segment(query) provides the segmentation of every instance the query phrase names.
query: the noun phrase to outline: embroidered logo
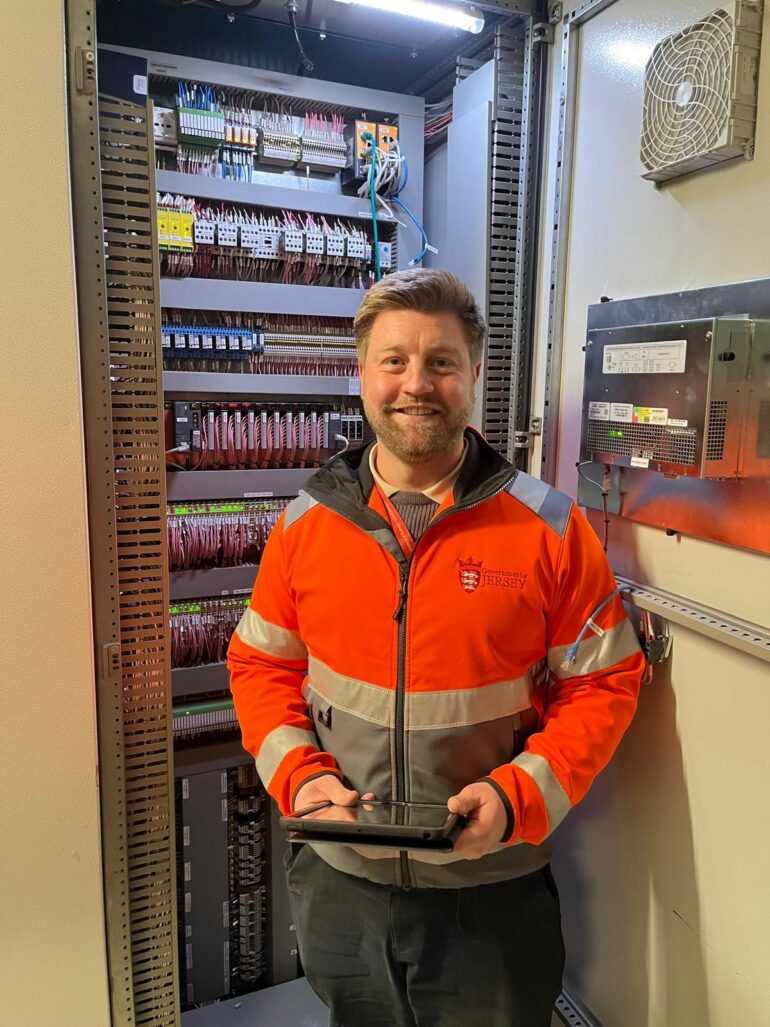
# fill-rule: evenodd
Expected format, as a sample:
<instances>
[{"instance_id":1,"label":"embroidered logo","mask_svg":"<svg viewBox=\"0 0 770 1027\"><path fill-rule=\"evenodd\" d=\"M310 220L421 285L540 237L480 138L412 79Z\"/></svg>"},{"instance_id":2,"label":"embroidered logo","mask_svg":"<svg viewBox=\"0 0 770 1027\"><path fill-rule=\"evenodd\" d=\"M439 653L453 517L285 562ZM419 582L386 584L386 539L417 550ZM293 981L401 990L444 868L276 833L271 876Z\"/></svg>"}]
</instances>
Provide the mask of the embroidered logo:
<instances>
[{"instance_id":1,"label":"embroidered logo","mask_svg":"<svg viewBox=\"0 0 770 1027\"><path fill-rule=\"evenodd\" d=\"M459 568L459 582L464 591L470 594L476 591L480 586L497 587L520 590L524 588L528 577L526 573L518 571L488 569L483 567L483 561L474 561L470 556L465 560L458 560Z\"/></svg>"},{"instance_id":2,"label":"embroidered logo","mask_svg":"<svg viewBox=\"0 0 770 1027\"><path fill-rule=\"evenodd\" d=\"M479 586L481 579L482 561L476 562L469 557L466 561L458 560L459 566L459 578L461 587L468 593L473 593Z\"/></svg>"}]
</instances>

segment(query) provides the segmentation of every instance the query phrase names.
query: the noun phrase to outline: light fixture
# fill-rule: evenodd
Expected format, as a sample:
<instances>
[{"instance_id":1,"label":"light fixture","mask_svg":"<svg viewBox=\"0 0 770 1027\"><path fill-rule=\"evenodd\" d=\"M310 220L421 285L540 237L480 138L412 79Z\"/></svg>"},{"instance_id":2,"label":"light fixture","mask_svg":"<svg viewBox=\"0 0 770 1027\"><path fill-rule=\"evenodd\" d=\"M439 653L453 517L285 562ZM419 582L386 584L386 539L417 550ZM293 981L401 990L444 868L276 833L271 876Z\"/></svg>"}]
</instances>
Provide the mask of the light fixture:
<instances>
[{"instance_id":1,"label":"light fixture","mask_svg":"<svg viewBox=\"0 0 770 1027\"><path fill-rule=\"evenodd\" d=\"M384 12L390 12L424 20L476 34L480 33L484 27L484 15L472 7L462 8L458 5L438 3L431 0L337 0L342 3L354 4Z\"/></svg>"}]
</instances>

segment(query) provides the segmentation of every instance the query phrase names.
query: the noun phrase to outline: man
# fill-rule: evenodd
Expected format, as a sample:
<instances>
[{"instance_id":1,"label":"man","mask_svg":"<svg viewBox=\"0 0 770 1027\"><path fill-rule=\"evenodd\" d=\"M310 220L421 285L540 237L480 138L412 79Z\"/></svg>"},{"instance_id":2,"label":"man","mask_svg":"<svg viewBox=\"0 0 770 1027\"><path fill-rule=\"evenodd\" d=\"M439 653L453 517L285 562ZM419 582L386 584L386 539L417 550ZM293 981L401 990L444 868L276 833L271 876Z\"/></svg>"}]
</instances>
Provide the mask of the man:
<instances>
[{"instance_id":1,"label":"man","mask_svg":"<svg viewBox=\"0 0 770 1027\"><path fill-rule=\"evenodd\" d=\"M565 495L516 470L468 427L481 361L485 325L467 288L447 272L419 270L391 274L368 292L355 321L364 409L377 443L337 457L312 477L276 527L265 550L253 597L230 645L231 685L246 748L254 754L260 777L284 813L325 799L348 805L361 796L445 804L468 819L452 853L409 852L332 843L303 846L290 856L287 868L302 961L310 984L330 1008L336 1027L548 1027L560 987L564 959L558 898L549 868L550 834L609 760L635 709L643 660L600 545L581 513Z\"/></svg>"}]
</instances>

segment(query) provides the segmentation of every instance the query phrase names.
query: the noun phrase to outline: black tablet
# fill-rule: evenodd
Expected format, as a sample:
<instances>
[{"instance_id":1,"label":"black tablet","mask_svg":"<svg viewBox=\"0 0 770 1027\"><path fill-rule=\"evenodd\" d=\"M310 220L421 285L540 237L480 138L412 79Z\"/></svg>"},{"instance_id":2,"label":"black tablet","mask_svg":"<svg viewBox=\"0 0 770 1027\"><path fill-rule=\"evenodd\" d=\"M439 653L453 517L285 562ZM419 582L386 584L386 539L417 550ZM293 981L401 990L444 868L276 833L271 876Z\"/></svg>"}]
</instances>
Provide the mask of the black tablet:
<instances>
[{"instance_id":1,"label":"black tablet","mask_svg":"<svg viewBox=\"0 0 770 1027\"><path fill-rule=\"evenodd\" d=\"M430 849L436 851L451 851L455 841L464 825L464 818L450 812L445 805L433 804L360 800L353 805L343 806L326 802L293 813L280 819L280 825L290 832L290 841L344 842L349 844L386 846L402 849Z\"/></svg>"}]
</instances>

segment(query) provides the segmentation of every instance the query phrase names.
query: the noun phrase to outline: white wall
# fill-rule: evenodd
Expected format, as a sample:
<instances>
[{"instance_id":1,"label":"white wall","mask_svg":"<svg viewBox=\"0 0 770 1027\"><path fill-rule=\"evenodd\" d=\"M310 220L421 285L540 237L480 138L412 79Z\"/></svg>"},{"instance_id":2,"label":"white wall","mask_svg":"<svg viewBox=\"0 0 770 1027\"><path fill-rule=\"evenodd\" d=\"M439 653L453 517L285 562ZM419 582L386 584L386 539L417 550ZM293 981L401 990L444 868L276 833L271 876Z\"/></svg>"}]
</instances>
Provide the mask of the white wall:
<instances>
[{"instance_id":1,"label":"white wall","mask_svg":"<svg viewBox=\"0 0 770 1027\"><path fill-rule=\"evenodd\" d=\"M675 627L673 657L642 695L639 712L610 768L557 834L556 871L563 893L568 959L567 985L609 1027L763 1027L770 1022L770 890L766 880L770 825L765 813L770 764L765 725L770 719L770 668L763 662ZM638 155L644 63L655 42L715 8L712 0L619 0L583 27L579 69L577 130L568 271L557 485L574 496L579 443L583 356L587 307L605 294L616 299L695 288L770 275L770 24L766 18L756 157L670 184L659 192L641 178ZM663 531L612 518L610 556L616 571L759 623L770 623L769 558L696 539L667 537ZM541 247L536 413L541 411L550 250ZM547 199L551 204L557 103L551 105ZM559 30L553 59L555 85L559 83Z\"/></svg>"},{"instance_id":2,"label":"white wall","mask_svg":"<svg viewBox=\"0 0 770 1027\"><path fill-rule=\"evenodd\" d=\"M3 245L0 251L2 342L0 349L3 413L7 431L0 470L3 531L0 535L2 635L0 706L0 1022L9 1027L108 1027L109 1019L101 876L87 531L65 106L63 9L57 0L41 4L2 0L2 155Z\"/></svg>"}]
</instances>

